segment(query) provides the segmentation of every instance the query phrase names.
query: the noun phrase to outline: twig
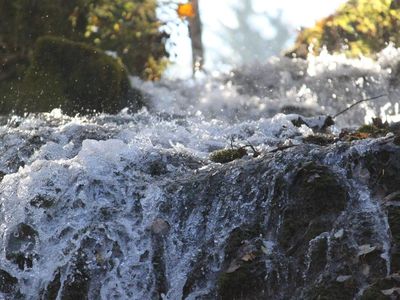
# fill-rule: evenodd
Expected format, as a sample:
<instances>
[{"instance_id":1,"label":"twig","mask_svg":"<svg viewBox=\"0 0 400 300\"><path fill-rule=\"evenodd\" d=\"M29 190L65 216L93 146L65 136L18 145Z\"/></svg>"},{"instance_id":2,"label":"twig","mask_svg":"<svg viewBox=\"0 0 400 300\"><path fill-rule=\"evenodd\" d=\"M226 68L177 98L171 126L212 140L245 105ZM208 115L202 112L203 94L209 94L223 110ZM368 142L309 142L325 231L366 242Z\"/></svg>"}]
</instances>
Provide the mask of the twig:
<instances>
[{"instance_id":1,"label":"twig","mask_svg":"<svg viewBox=\"0 0 400 300\"><path fill-rule=\"evenodd\" d=\"M268 153L273 153L284 150L290 148L297 146L299 145L297 144L292 144L290 145L282 146L278 146L278 147L272 150L268 151Z\"/></svg>"},{"instance_id":2,"label":"twig","mask_svg":"<svg viewBox=\"0 0 400 300\"><path fill-rule=\"evenodd\" d=\"M257 157L262 153L258 151L257 151L253 145L248 141L247 142L249 143L242 147L250 147L252 149L253 153L253 157Z\"/></svg>"},{"instance_id":3,"label":"twig","mask_svg":"<svg viewBox=\"0 0 400 300\"><path fill-rule=\"evenodd\" d=\"M345 109L334 115L332 118L333 119L346 112L355 106L363 102L368 101L374 100L388 95L389 94L383 94L376 96L360 100L355 103L351 105Z\"/></svg>"}]
</instances>

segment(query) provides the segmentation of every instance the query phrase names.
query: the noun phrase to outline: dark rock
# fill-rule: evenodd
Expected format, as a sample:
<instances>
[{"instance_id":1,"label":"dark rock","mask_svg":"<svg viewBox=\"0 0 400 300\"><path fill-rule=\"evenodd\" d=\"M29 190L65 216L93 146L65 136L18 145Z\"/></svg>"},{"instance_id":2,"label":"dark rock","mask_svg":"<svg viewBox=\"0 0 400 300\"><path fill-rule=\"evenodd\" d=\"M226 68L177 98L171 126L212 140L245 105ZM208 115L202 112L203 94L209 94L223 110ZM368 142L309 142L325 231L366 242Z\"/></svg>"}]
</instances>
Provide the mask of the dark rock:
<instances>
[{"instance_id":1,"label":"dark rock","mask_svg":"<svg viewBox=\"0 0 400 300\"><path fill-rule=\"evenodd\" d=\"M283 222L279 238L279 240L284 249L292 253L296 251L298 247L325 231L329 229L336 216L345 209L348 197L347 192L337 179L335 175L326 167L312 163L308 163L300 168L294 178L289 193L291 202L287 204L282 213Z\"/></svg>"},{"instance_id":2,"label":"dark rock","mask_svg":"<svg viewBox=\"0 0 400 300\"><path fill-rule=\"evenodd\" d=\"M397 191L400 184L400 178L398 175L400 171L400 152L397 147L390 144L385 144L377 148L371 149L363 159L368 170L370 174L370 185L372 189L377 192L382 192L386 195L390 194Z\"/></svg>"},{"instance_id":3,"label":"dark rock","mask_svg":"<svg viewBox=\"0 0 400 300\"><path fill-rule=\"evenodd\" d=\"M259 240L260 228L257 226L246 226L242 228L237 228L232 231L226 242L224 264L224 271L220 273L217 282L218 296L222 299L261 299L266 297L265 282L266 272L264 259L262 259L263 253L261 250L261 241Z\"/></svg>"},{"instance_id":4,"label":"dark rock","mask_svg":"<svg viewBox=\"0 0 400 300\"><path fill-rule=\"evenodd\" d=\"M56 199L53 198L46 195L36 195L30 202L31 205L38 208L49 208L53 206L55 204L56 200Z\"/></svg>"},{"instance_id":5,"label":"dark rock","mask_svg":"<svg viewBox=\"0 0 400 300\"><path fill-rule=\"evenodd\" d=\"M167 173L167 170L165 162L161 161L154 161L149 164L149 173L153 176L159 176Z\"/></svg>"},{"instance_id":6,"label":"dark rock","mask_svg":"<svg viewBox=\"0 0 400 300\"><path fill-rule=\"evenodd\" d=\"M38 257L35 251L35 247L38 239L38 232L29 225L21 223L10 231L7 242L6 251L6 258L16 264L22 271L26 268L32 268L34 259Z\"/></svg>"},{"instance_id":7,"label":"dark rock","mask_svg":"<svg viewBox=\"0 0 400 300\"><path fill-rule=\"evenodd\" d=\"M168 284L167 280L166 273L164 246L164 242L163 237L158 234L152 234L152 243L153 253L152 257L151 262L153 266L154 274L155 285L154 296L153 294L154 299L162 299L162 294L165 294L168 289Z\"/></svg>"},{"instance_id":8,"label":"dark rock","mask_svg":"<svg viewBox=\"0 0 400 300\"><path fill-rule=\"evenodd\" d=\"M390 205L387 209L389 227L390 227L391 234L392 238L391 259L391 271L394 272L399 272L400 270L400 207L394 205Z\"/></svg>"},{"instance_id":9,"label":"dark rock","mask_svg":"<svg viewBox=\"0 0 400 300\"><path fill-rule=\"evenodd\" d=\"M400 299L400 280L399 275L395 275L391 275L387 277L379 279L370 285L366 288L362 295L361 300L385 300Z\"/></svg>"},{"instance_id":10,"label":"dark rock","mask_svg":"<svg viewBox=\"0 0 400 300\"><path fill-rule=\"evenodd\" d=\"M5 293L10 293L15 291L17 287L18 280L7 272L1 269L0 270L0 292Z\"/></svg>"},{"instance_id":11,"label":"dark rock","mask_svg":"<svg viewBox=\"0 0 400 300\"><path fill-rule=\"evenodd\" d=\"M356 294L357 290L357 284L353 281L341 283L339 282L327 282L322 282L314 286L308 291L307 291L302 299L317 300L349 300L353 299Z\"/></svg>"},{"instance_id":12,"label":"dark rock","mask_svg":"<svg viewBox=\"0 0 400 300\"><path fill-rule=\"evenodd\" d=\"M87 264L87 257L85 253L79 250L71 263L71 273L67 277L63 285L62 294L61 299L66 300L75 300L77 299L84 300L88 299L88 295L90 282L90 272L89 268ZM50 286L52 290L56 289L58 283L56 282Z\"/></svg>"},{"instance_id":13,"label":"dark rock","mask_svg":"<svg viewBox=\"0 0 400 300\"><path fill-rule=\"evenodd\" d=\"M41 299L44 300L56 300L61 286L61 276L60 269L58 269L55 273L52 281L50 282L49 283L46 288L41 294L42 294Z\"/></svg>"},{"instance_id":14,"label":"dark rock","mask_svg":"<svg viewBox=\"0 0 400 300\"><path fill-rule=\"evenodd\" d=\"M153 234L160 235L164 235L169 231L170 225L164 220L160 218L158 218L154 220L151 226L151 230Z\"/></svg>"}]
</instances>

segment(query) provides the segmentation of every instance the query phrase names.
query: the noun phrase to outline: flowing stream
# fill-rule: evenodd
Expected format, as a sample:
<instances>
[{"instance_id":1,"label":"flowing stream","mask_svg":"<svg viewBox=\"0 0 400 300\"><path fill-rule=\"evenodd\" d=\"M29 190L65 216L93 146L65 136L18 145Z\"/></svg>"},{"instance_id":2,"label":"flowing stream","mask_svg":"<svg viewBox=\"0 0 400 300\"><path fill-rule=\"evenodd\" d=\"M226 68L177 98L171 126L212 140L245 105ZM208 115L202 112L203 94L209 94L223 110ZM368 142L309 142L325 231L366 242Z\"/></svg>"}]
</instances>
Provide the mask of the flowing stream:
<instances>
[{"instance_id":1,"label":"flowing stream","mask_svg":"<svg viewBox=\"0 0 400 300\"><path fill-rule=\"evenodd\" d=\"M217 292L221 272L233 273L241 267L251 248L261 244L264 272L261 277L268 282L263 299L308 299L301 287L317 281L319 275L339 274L337 282L346 281L351 275L357 283L356 298L361 296L374 271L385 277L391 272L389 225L386 216L378 202L379 195L370 189L368 171L353 162L355 156L362 157L377 141L364 140L344 147L333 145L322 148L302 143L302 138L313 133L313 129L303 125L297 128L291 121L301 115L317 122L325 116L332 116L358 100L383 94L382 98L362 103L337 118L331 130L336 136L344 127L356 127L378 116L390 122L400 121L399 102L400 96L399 73L400 51L390 46L380 53L376 61L367 58L349 59L324 53L306 61L275 58L263 65L248 66L223 76L192 81L164 81L153 83L132 79L132 84L147 94L148 107L132 114L127 108L117 115L66 116L59 110L25 117L5 116L1 119L0 168L0 280L0 298L13 299L230 299ZM332 173L348 195L341 211L327 207L326 217L333 222L310 240L281 241L281 231L293 207L292 195L303 193L300 187L296 188L298 163L317 162L328 169L314 168L316 181L327 172ZM373 264L360 263L358 271L345 271L336 245L344 238L347 249L341 252L368 251L367 246L380 248ZM210 152L232 146L250 144L262 154L254 159L251 154L225 165L209 161ZM234 231L257 225L257 234L246 236L248 249L238 244L243 254L238 262L228 248ZM270 153L277 146L300 145L285 152ZM316 263L316 253L322 248L327 249L322 262ZM360 225L369 232L363 235ZM346 175L351 169L353 176Z\"/></svg>"}]
</instances>

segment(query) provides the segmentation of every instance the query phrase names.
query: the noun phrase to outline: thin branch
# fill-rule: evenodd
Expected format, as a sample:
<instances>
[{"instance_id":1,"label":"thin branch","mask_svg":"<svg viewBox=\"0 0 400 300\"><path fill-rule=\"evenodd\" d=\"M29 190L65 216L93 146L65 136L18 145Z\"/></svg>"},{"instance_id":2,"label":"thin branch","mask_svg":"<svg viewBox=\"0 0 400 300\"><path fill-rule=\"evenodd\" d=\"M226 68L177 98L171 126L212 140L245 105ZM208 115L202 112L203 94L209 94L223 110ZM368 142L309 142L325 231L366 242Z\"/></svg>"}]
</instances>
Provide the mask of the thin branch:
<instances>
[{"instance_id":1,"label":"thin branch","mask_svg":"<svg viewBox=\"0 0 400 300\"><path fill-rule=\"evenodd\" d=\"M355 103L351 105L345 109L336 114L332 117L334 119L340 115L346 112L355 106L363 102L368 101L374 100L385 96L388 96L388 94L381 94L383 95L375 96L373 97L360 100Z\"/></svg>"}]
</instances>

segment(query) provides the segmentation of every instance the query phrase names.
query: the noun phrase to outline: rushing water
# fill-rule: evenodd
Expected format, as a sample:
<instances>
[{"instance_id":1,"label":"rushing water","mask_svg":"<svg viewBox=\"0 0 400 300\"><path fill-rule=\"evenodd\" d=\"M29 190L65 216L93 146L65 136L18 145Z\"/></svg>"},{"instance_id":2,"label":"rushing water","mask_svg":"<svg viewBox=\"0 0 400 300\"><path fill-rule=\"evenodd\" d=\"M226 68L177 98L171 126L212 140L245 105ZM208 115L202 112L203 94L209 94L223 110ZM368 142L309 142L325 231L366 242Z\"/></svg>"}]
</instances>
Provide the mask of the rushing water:
<instances>
[{"instance_id":1,"label":"rushing water","mask_svg":"<svg viewBox=\"0 0 400 300\"><path fill-rule=\"evenodd\" d=\"M173 299L206 299L215 288L216 274L222 269L225 240L234 228L253 219L259 210L268 208L274 193L277 175L288 163L306 158L317 159L319 150L293 152L289 157L268 161L259 173L249 170L249 178L242 178L241 169L222 166L207 160L213 150L237 145L252 144L261 154L289 142L298 144L303 136L311 134L312 130L305 126L298 128L289 121L297 116L282 113L298 113L308 116L333 115L358 100L382 94L387 95L374 101L364 102L335 120L334 133L347 126L356 126L370 121L372 116L379 116L391 122L400 120L399 107L400 86L395 75L400 58L400 51L390 46L379 55L377 62L364 58L353 60L324 53L307 61L274 58L263 66L249 66L225 76L194 81L149 83L133 79L132 83L148 94L149 107L131 115L127 109L116 115L78 116L70 117L55 109L51 113L21 117L4 117L0 129L0 170L4 175L0 187L0 267L18 280L19 293L3 294L10 299L76 299L80 289L86 291L89 299ZM387 225L360 174L359 180L346 182L358 214L374 216L372 241L387 240ZM345 181L344 155L332 150L321 160ZM305 279L311 264L313 244L324 238L330 241L343 220L331 234L323 233L310 243L307 266L303 273ZM265 249L274 249L273 230L262 237ZM382 255L389 271L388 245L383 243ZM363 152L368 142L359 144L349 151ZM241 164L244 169L251 156L243 158ZM197 279L192 273L203 274L205 279ZM268 190L259 189L263 182L267 182ZM225 185L226 180L239 184ZM241 182L247 182L245 191ZM204 265L195 265L200 260Z\"/></svg>"}]
</instances>

